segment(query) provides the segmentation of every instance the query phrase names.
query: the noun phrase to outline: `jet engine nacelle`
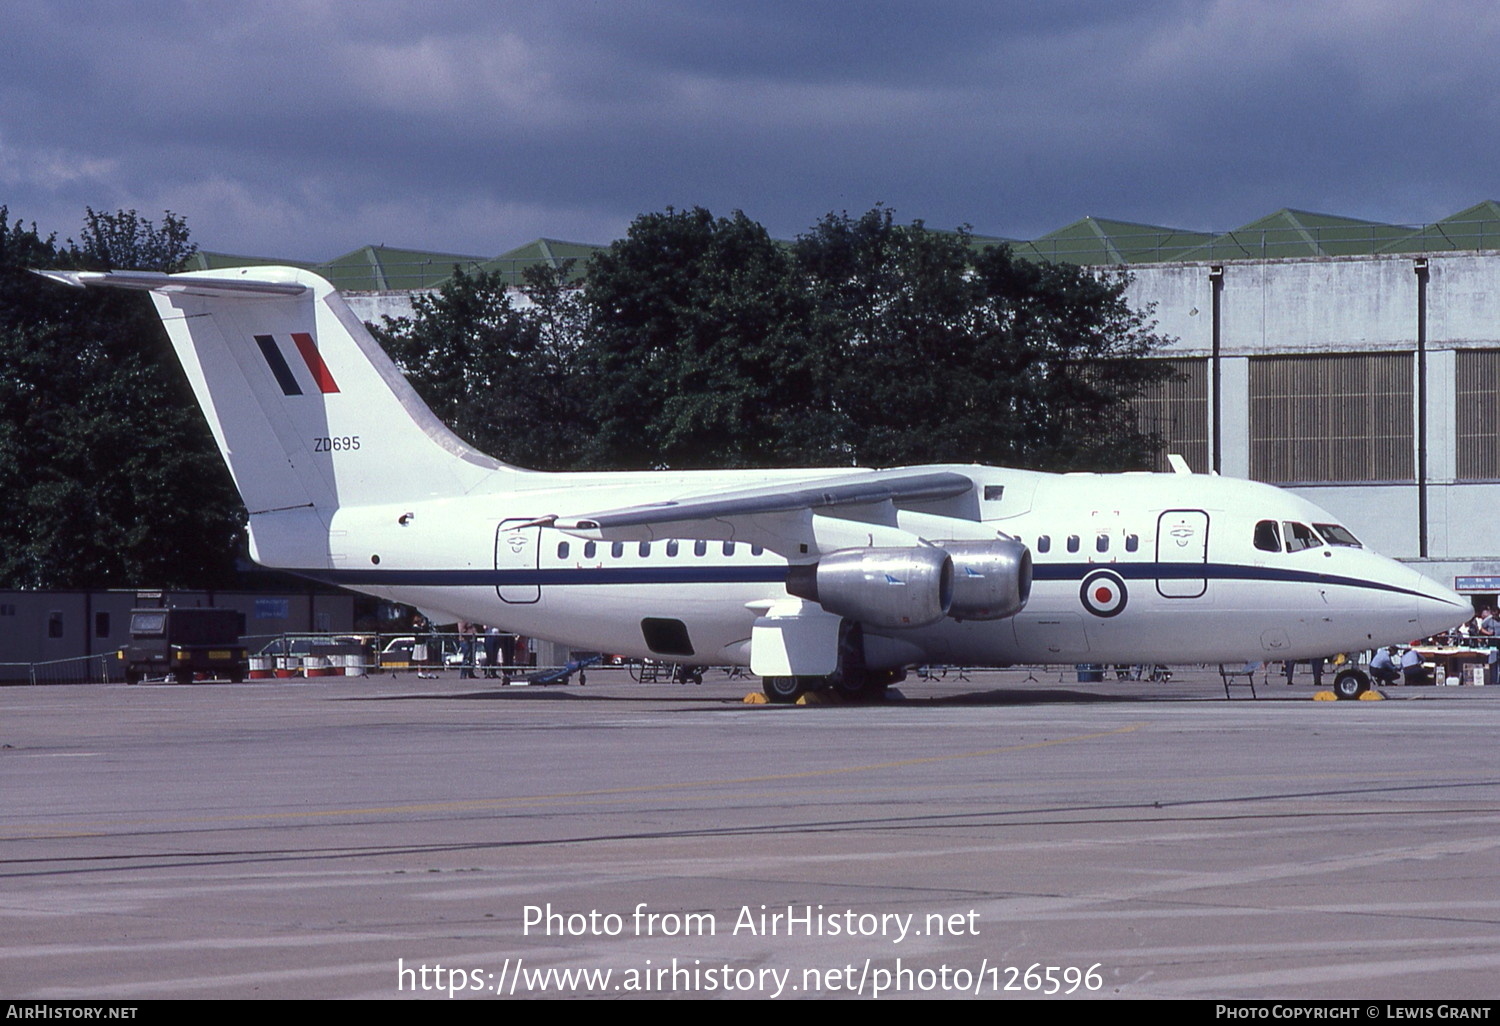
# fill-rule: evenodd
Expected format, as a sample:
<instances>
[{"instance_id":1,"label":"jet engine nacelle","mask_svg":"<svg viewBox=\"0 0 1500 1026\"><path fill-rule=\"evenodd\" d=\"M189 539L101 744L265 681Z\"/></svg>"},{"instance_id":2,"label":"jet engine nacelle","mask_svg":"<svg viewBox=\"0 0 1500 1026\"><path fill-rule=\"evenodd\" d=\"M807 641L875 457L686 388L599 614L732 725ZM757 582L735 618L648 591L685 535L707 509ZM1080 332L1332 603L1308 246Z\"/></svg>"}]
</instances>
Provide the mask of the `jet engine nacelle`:
<instances>
[{"instance_id":1,"label":"jet engine nacelle","mask_svg":"<svg viewBox=\"0 0 1500 1026\"><path fill-rule=\"evenodd\" d=\"M957 541L940 543L953 561L953 598L948 615L963 620L997 620L1014 616L1023 609L1028 599L1032 581L1031 555L1026 545L1014 538L1001 538L991 541Z\"/></svg>"},{"instance_id":2,"label":"jet engine nacelle","mask_svg":"<svg viewBox=\"0 0 1500 1026\"><path fill-rule=\"evenodd\" d=\"M837 551L822 558L817 564L791 567L786 587L789 594L819 603L827 612L883 628L916 628L936 623L948 614L953 598L953 561L942 547L872 548Z\"/></svg>"}]
</instances>

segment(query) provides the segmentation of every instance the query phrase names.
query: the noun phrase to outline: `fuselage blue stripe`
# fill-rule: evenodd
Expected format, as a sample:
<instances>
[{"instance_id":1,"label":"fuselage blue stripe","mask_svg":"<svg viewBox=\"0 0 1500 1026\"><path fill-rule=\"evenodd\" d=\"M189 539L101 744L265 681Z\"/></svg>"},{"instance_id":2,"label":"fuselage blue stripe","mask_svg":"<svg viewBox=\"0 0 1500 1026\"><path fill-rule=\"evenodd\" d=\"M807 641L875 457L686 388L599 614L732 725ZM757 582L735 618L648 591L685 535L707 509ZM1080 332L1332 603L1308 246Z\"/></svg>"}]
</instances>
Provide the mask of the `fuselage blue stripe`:
<instances>
[{"instance_id":1,"label":"fuselage blue stripe","mask_svg":"<svg viewBox=\"0 0 1500 1026\"><path fill-rule=\"evenodd\" d=\"M1423 592L1384 582L1312 571L1234 564L1209 563L1150 562L1146 563L1033 563L1033 577L1035 581L1078 581L1094 570L1111 570L1126 580L1238 580L1351 587L1423 597Z\"/></svg>"},{"instance_id":2,"label":"fuselage blue stripe","mask_svg":"<svg viewBox=\"0 0 1500 1026\"><path fill-rule=\"evenodd\" d=\"M299 569L292 571L306 577L344 586L435 586L439 587L657 585L784 583L789 572L786 564L747 566L631 566L506 569ZM1136 562L1102 563L1033 563L1036 582L1077 582L1093 571L1110 570L1126 580L1238 580L1355 588L1424 597L1422 592L1381 581L1301 570L1233 564Z\"/></svg>"},{"instance_id":3,"label":"fuselage blue stripe","mask_svg":"<svg viewBox=\"0 0 1500 1026\"><path fill-rule=\"evenodd\" d=\"M745 567L711 566L674 567L653 566L535 569L423 570L297 570L298 574L342 585L460 586L702 584L780 583L787 579L787 565L758 565Z\"/></svg>"}]
</instances>

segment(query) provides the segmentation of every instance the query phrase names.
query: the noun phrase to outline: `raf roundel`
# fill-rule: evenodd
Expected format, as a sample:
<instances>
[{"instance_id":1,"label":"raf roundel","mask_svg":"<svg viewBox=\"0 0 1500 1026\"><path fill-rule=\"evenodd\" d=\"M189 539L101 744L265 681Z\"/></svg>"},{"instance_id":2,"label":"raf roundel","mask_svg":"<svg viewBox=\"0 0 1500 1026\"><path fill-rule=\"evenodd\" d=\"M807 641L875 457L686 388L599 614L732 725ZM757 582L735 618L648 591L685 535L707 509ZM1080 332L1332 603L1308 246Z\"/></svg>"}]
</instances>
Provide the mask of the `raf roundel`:
<instances>
[{"instance_id":1,"label":"raf roundel","mask_svg":"<svg viewBox=\"0 0 1500 1026\"><path fill-rule=\"evenodd\" d=\"M1127 604L1128 592L1124 581L1114 572L1101 570L1091 573L1084 578L1080 590L1080 598L1085 608L1091 613L1100 617L1113 617L1123 611Z\"/></svg>"}]
</instances>

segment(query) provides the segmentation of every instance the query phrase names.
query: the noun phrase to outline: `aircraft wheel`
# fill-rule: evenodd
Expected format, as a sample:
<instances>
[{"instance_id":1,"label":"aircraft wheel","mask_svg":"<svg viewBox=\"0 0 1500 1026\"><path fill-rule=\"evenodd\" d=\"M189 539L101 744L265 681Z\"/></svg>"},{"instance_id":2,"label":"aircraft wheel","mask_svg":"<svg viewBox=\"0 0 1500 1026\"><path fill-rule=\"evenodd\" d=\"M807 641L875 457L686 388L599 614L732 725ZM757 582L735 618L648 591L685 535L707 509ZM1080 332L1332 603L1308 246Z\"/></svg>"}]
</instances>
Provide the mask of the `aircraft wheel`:
<instances>
[{"instance_id":1,"label":"aircraft wheel","mask_svg":"<svg viewBox=\"0 0 1500 1026\"><path fill-rule=\"evenodd\" d=\"M1339 700L1357 700L1362 693L1369 689L1369 680L1363 672L1352 668L1341 671L1335 678L1333 688L1335 694Z\"/></svg>"},{"instance_id":2,"label":"aircraft wheel","mask_svg":"<svg viewBox=\"0 0 1500 1026\"><path fill-rule=\"evenodd\" d=\"M805 688L805 678L790 676L763 677L763 693L772 703L783 704L793 703L803 692Z\"/></svg>"},{"instance_id":3,"label":"aircraft wheel","mask_svg":"<svg viewBox=\"0 0 1500 1026\"><path fill-rule=\"evenodd\" d=\"M862 672L841 672L834 675L831 679L832 687L839 695L849 699L862 699L870 692L870 684L869 675Z\"/></svg>"},{"instance_id":4,"label":"aircraft wheel","mask_svg":"<svg viewBox=\"0 0 1500 1026\"><path fill-rule=\"evenodd\" d=\"M884 698L886 690L902 676L897 671L883 670L866 670L853 673L839 673L832 678L832 685L835 691L847 699L861 701L880 701Z\"/></svg>"}]
</instances>

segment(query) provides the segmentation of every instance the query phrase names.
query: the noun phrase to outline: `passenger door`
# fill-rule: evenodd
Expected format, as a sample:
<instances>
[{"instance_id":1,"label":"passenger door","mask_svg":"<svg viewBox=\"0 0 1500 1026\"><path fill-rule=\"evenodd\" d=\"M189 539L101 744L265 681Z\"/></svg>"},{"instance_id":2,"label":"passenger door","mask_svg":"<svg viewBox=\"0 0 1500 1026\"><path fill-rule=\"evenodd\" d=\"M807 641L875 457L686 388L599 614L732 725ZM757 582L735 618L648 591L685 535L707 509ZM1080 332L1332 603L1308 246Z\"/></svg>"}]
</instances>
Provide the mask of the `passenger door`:
<instances>
[{"instance_id":1,"label":"passenger door","mask_svg":"<svg viewBox=\"0 0 1500 1026\"><path fill-rule=\"evenodd\" d=\"M1156 561L1158 565L1157 589L1160 595L1169 598L1199 598L1207 592L1207 577L1204 568L1207 561L1209 519L1206 512L1199 510L1167 510L1160 515L1158 521Z\"/></svg>"},{"instance_id":2,"label":"passenger door","mask_svg":"<svg viewBox=\"0 0 1500 1026\"><path fill-rule=\"evenodd\" d=\"M540 563L541 526L515 527L530 522L527 518L512 518L501 522L497 529L495 544L495 567L497 571L538 571ZM505 602L515 604L527 604L539 602L541 595L541 588L538 578L524 583L510 583L503 581L497 584L497 595Z\"/></svg>"}]
</instances>

